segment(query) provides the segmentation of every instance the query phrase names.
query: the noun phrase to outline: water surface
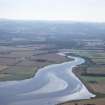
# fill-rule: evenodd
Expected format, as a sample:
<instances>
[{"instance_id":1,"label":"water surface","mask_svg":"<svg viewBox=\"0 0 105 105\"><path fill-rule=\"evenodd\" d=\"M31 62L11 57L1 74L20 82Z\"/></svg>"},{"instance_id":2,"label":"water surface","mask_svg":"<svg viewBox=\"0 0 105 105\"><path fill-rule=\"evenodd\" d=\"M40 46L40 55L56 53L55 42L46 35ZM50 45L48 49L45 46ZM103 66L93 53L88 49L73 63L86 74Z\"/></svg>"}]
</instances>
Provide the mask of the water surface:
<instances>
[{"instance_id":1,"label":"water surface","mask_svg":"<svg viewBox=\"0 0 105 105\"><path fill-rule=\"evenodd\" d=\"M69 56L69 58L75 59L74 60L67 62L59 64L55 64L47 66L39 70L35 76L36 77L34 77L30 79L18 81L14 81L0 82L0 105L52 105L67 101L71 100L84 99L88 99L95 96L91 93L90 93L80 80L76 77L72 71L72 68L85 62L85 60L79 57L73 57Z\"/></svg>"}]
</instances>

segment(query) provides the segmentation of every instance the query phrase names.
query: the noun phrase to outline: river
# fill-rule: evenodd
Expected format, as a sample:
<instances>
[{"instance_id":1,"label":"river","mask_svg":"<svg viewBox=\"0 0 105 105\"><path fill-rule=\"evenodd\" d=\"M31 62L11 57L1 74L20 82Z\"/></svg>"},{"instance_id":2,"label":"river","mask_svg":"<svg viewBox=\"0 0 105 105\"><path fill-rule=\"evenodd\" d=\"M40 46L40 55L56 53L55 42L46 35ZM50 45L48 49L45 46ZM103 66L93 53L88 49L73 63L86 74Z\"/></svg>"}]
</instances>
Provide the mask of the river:
<instances>
[{"instance_id":1,"label":"river","mask_svg":"<svg viewBox=\"0 0 105 105\"><path fill-rule=\"evenodd\" d=\"M66 62L59 64L54 64L50 65L38 70L38 71L34 77L33 78L19 81L14 81L0 82L0 105L54 105L63 102L71 100L88 99L89 99L96 96L95 95L89 92L87 88L84 85L75 75L72 71L72 68L85 62L86 61L82 58L78 57L68 56L68 57L73 59L72 61ZM58 53L62 56L63 56L66 54Z\"/></svg>"}]
</instances>

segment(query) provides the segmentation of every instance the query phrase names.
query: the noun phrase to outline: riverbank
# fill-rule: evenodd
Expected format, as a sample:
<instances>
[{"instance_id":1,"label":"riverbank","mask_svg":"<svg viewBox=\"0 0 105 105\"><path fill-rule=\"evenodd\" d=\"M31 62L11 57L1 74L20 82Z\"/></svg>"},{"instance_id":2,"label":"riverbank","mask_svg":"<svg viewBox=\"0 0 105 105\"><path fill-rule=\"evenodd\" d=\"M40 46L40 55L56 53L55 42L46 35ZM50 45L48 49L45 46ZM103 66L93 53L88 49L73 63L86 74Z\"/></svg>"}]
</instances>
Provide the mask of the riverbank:
<instances>
[{"instance_id":1,"label":"riverbank","mask_svg":"<svg viewBox=\"0 0 105 105\"><path fill-rule=\"evenodd\" d=\"M0 102L4 105L23 105L23 104L27 105L31 104L44 105L55 105L55 104L71 100L85 99L89 99L94 96L93 94L89 92L82 82L76 77L72 71L72 68L83 63L84 63L84 59L77 57L68 57L75 60L73 60L68 62L66 62L59 64L50 65L45 67L41 69L37 72L36 76L30 79L25 80L21 81L14 81L2 82L0 86L0 93L1 93L0 97ZM4 97L4 100L2 100L2 97ZM59 86L56 85L59 84ZM9 95L10 97L7 96ZM11 92L12 90L12 94Z\"/></svg>"},{"instance_id":2,"label":"riverbank","mask_svg":"<svg viewBox=\"0 0 105 105\"><path fill-rule=\"evenodd\" d=\"M79 101L81 100L77 101L79 100L75 101L67 102L60 104L57 105L105 105L105 98L98 98L98 99L84 100Z\"/></svg>"},{"instance_id":3,"label":"riverbank","mask_svg":"<svg viewBox=\"0 0 105 105\"><path fill-rule=\"evenodd\" d=\"M44 67L48 65L55 64L57 64L65 62L71 60L67 58L68 57L58 55L57 53L51 52L53 53L49 52L51 53L47 53L35 55L33 56L32 54L30 57L26 57L20 61L15 64L9 65L11 66L6 66L7 67L3 68L4 66L1 68L0 73L0 81L8 81L23 80L28 79L34 77L34 76L38 71L39 69ZM19 53L18 51L17 53ZM5 65L5 63L3 64Z\"/></svg>"},{"instance_id":4,"label":"riverbank","mask_svg":"<svg viewBox=\"0 0 105 105\"><path fill-rule=\"evenodd\" d=\"M97 95L96 96L94 99L86 100L85 100L69 101L58 105L76 105L74 104L79 105L104 105L105 101L105 93L104 89L105 90L104 84L105 82L104 83L105 78L104 80L105 76L104 78L105 71L104 60L105 62L104 57L105 57L103 53L101 52L96 51L92 52L94 51L88 51L90 52L83 50L81 50L81 52L77 50L78 51L76 51L72 53L70 53L70 55L74 55L78 56L82 57L81 56L86 59L86 60L85 64L83 64L74 68L74 72L77 77L78 75L78 77L84 84L88 89L91 92Z\"/></svg>"}]
</instances>

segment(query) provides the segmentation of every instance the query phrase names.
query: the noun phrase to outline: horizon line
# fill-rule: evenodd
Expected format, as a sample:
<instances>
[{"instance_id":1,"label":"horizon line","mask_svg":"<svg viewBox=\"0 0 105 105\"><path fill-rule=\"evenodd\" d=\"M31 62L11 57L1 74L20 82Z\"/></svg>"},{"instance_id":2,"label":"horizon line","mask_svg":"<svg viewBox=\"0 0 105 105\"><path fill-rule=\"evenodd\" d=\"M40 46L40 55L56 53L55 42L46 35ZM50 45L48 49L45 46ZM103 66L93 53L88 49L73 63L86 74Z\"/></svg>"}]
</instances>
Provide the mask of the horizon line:
<instances>
[{"instance_id":1,"label":"horizon line","mask_svg":"<svg viewBox=\"0 0 105 105\"><path fill-rule=\"evenodd\" d=\"M45 22L43 21L48 22L69 22L73 23L71 22L76 23L101 23L99 24L103 23L104 25L105 22L103 21L104 22L100 21L90 21L82 20L84 21L76 20L65 20L61 19L63 20L58 19L60 20L56 19L58 20L48 19L19 19L5 18L0 18L0 21L40 21L41 23L41 21Z\"/></svg>"}]
</instances>

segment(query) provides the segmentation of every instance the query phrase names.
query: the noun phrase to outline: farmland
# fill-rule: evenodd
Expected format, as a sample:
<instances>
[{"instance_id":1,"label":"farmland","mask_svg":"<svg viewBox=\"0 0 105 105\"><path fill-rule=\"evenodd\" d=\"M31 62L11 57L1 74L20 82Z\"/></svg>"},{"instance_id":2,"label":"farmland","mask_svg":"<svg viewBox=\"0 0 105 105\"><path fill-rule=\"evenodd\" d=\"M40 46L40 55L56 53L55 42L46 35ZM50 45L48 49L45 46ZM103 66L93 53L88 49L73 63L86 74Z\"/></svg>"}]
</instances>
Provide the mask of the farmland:
<instances>
[{"instance_id":1,"label":"farmland","mask_svg":"<svg viewBox=\"0 0 105 105\"><path fill-rule=\"evenodd\" d=\"M36 47L36 43L35 45L29 46L16 47L8 46L9 47L4 46L0 46L0 81L17 80L21 80L33 77L34 76L38 69L50 64L60 63L66 61L68 61L68 59L64 57L60 57L62 56L56 54L56 52L49 53L49 50L44 50L42 49L48 46L38 45Z\"/></svg>"}]
</instances>

